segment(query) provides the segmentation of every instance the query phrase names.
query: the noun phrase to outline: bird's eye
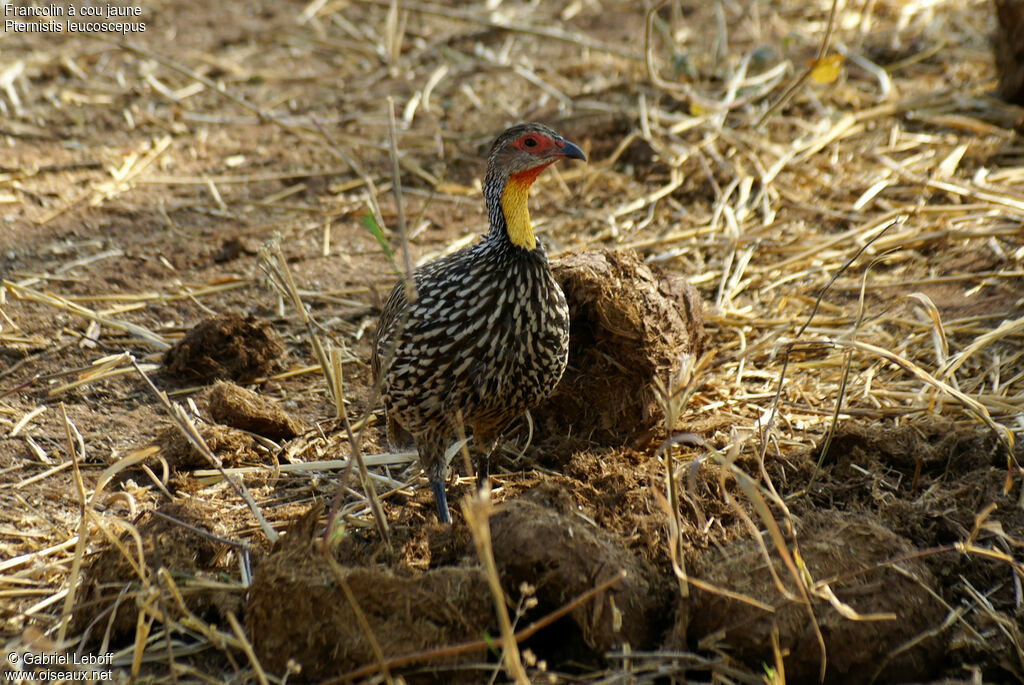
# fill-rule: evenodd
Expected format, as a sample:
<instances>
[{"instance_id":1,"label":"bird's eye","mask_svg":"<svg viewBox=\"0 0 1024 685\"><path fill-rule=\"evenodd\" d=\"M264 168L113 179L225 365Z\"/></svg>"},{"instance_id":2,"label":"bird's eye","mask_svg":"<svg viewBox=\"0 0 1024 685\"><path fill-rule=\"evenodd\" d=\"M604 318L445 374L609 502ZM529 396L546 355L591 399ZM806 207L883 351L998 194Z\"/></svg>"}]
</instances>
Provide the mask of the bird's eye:
<instances>
[{"instance_id":1,"label":"bird's eye","mask_svg":"<svg viewBox=\"0 0 1024 685\"><path fill-rule=\"evenodd\" d=\"M536 147L538 143L536 139L532 137L528 137L523 141L524 146L529 148Z\"/></svg>"}]
</instances>

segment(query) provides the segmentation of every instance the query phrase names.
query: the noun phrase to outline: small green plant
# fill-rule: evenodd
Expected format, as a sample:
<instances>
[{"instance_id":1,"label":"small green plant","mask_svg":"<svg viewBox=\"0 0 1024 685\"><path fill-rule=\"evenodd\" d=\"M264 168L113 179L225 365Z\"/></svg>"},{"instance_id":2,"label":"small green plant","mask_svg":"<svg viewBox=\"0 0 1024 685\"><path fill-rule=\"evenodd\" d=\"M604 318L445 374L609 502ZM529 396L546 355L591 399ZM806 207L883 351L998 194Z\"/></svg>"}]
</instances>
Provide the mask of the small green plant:
<instances>
[{"instance_id":1,"label":"small green plant","mask_svg":"<svg viewBox=\"0 0 1024 685\"><path fill-rule=\"evenodd\" d=\"M381 227L372 213L368 209L361 217L360 221L363 227L376 239L387 259L396 273L399 271L394 260L394 253L387 241L384 235Z\"/></svg>"}]
</instances>

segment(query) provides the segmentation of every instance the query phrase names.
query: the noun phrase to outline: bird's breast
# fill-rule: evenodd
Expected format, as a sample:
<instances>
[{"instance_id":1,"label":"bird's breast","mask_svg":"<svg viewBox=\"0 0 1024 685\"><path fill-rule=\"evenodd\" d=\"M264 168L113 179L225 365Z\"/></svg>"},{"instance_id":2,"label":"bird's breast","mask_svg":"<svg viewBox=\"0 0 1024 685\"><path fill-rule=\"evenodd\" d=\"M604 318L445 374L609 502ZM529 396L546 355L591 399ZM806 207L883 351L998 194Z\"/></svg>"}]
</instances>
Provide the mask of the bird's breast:
<instances>
[{"instance_id":1,"label":"bird's breast","mask_svg":"<svg viewBox=\"0 0 1024 685\"><path fill-rule=\"evenodd\" d=\"M395 404L416 405L416 414L454 413L458 409L466 422L510 420L549 395L562 375L567 361L569 320L565 297L552 275L543 252L481 252L442 268L424 270L417 279L417 298L406 308L404 329L398 316L396 322L397 343L393 362L385 378L385 392Z\"/></svg>"}]
</instances>

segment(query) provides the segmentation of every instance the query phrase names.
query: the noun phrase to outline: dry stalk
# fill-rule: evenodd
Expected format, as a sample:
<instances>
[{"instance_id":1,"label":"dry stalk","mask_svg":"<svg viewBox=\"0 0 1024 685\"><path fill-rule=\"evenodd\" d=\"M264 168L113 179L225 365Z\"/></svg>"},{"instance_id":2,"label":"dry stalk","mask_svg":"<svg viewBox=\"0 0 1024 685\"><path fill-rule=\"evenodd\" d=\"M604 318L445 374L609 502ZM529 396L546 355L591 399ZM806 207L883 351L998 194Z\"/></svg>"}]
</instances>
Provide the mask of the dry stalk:
<instances>
[{"instance_id":1,"label":"dry stalk","mask_svg":"<svg viewBox=\"0 0 1024 685\"><path fill-rule=\"evenodd\" d=\"M183 631L197 632L203 635L214 645L220 648L244 649L243 642L230 634L219 631L216 627L196 616L189 608L174 576L166 567L161 566L155 570L155 575L164 591L163 598L169 600L178 614L177 619L168 614L168 604L162 601L160 607L154 607L146 601L140 601L141 608L150 613L152 620L157 621L167 626L174 626Z\"/></svg>"},{"instance_id":2,"label":"dry stalk","mask_svg":"<svg viewBox=\"0 0 1024 685\"><path fill-rule=\"evenodd\" d=\"M392 189L395 197L396 219L402 248L406 297L408 303L412 304L416 298L416 287L413 275L409 245L407 228L404 215L397 135L394 112L394 100L389 96L387 102L391 164L392 172Z\"/></svg>"},{"instance_id":3,"label":"dry stalk","mask_svg":"<svg viewBox=\"0 0 1024 685\"><path fill-rule=\"evenodd\" d=\"M779 641L779 630L777 624L773 624L770 636L772 649L773 661L773 667L768 675L768 685L785 685L785 672L783 656Z\"/></svg>"},{"instance_id":4,"label":"dry stalk","mask_svg":"<svg viewBox=\"0 0 1024 685\"><path fill-rule=\"evenodd\" d=\"M809 593L813 580L804 565L797 549L791 552L765 498L769 498L786 511L784 503L734 464L740 453L740 441L734 430L729 452L723 455L708 444L704 444L721 468L719 475L719 489L726 503L732 507L747 528L752 540L756 543L778 590L787 600L798 602L806 608L810 624L813 628L821 655L819 679L823 681L827 664L827 656L825 642L815 615ZM761 532L741 505L729 495L725 480L727 475L731 475L744 495L751 504L768 533L774 548L797 587L798 595L791 593L784 585L776 572L769 552L762 539Z\"/></svg>"},{"instance_id":5,"label":"dry stalk","mask_svg":"<svg viewBox=\"0 0 1024 685\"><path fill-rule=\"evenodd\" d=\"M519 685L530 685L522 664L517 642L512 629L507 609L505 594L502 588L492 550L489 518L494 510L489 498L490 490L486 484L475 497L467 496L462 503L462 512L469 528L494 601L496 615L498 619L501 633L503 661L507 675Z\"/></svg>"},{"instance_id":6,"label":"dry stalk","mask_svg":"<svg viewBox=\"0 0 1024 685\"><path fill-rule=\"evenodd\" d=\"M729 683L734 682L746 685L765 685L764 677L741 668L730 665L728 660L720 656L709 656L697 653L666 650L652 651L630 651L628 652L609 652L605 654L606 658L619 660L634 659L640 663L633 665L637 676L647 675L647 678L623 679L619 673L615 673L604 680L596 681L602 685L614 685L620 683L655 683L676 681L685 682L685 680L678 680L680 676L685 678L691 669L703 673L709 671L714 674L711 682Z\"/></svg>"},{"instance_id":7,"label":"dry stalk","mask_svg":"<svg viewBox=\"0 0 1024 685\"><path fill-rule=\"evenodd\" d=\"M89 525L91 513L84 484L78 464L78 454L75 443L72 437L72 424L67 415L65 404L61 401L60 406L65 429L68 453L68 459L73 466L74 480L79 499L79 528L71 570L68 576L67 585L68 590L64 600L57 636L57 644L63 644L73 608L77 588L79 584L82 563L89 534Z\"/></svg>"},{"instance_id":8,"label":"dry stalk","mask_svg":"<svg viewBox=\"0 0 1024 685\"><path fill-rule=\"evenodd\" d=\"M819 45L818 53L813 63L807 67L775 103L764 112L754 125L755 129L761 127L768 118L788 101L807 80L810 76L814 68L825 56L830 44L835 25L839 0L833 0L831 6L826 30Z\"/></svg>"},{"instance_id":9,"label":"dry stalk","mask_svg":"<svg viewBox=\"0 0 1024 685\"><path fill-rule=\"evenodd\" d=\"M342 399L334 395L337 389L337 384L332 376L332 367L324 344L316 329L315 324L299 294L280 246L280 237L276 237L260 246L258 264L279 294L290 301L298 316L301 323L306 327L310 342L336 406L341 406Z\"/></svg>"},{"instance_id":10,"label":"dry stalk","mask_svg":"<svg viewBox=\"0 0 1024 685\"><path fill-rule=\"evenodd\" d=\"M142 151L129 155L121 168L111 172L112 180L98 183L84 190L67 203L46 213L34 222L38 225L42 225L72 209L88 199L91 206L96 206L111 198L124 192L130 188L130 182L156 161L168 148L172 139L169 135L145 143Z\"/></svg>"},{"instance_id":11,"label":"dry stalk","mask_svg":"<svg viewBox=\"0 0 1024 685\"><path fill-rule=\"evenodd\" d=\"M14 437L18 435L22 429L26 427L31 421L46 411L47 409L46 405L42 405L26 413L10 430L8 433L8 437Z\"/></svg>"},{"instance_id":12,"label":"dry stalk","mask_svg":"<svg viewBox=\"0 0 1024 685\"><path fill-rule=\"evenodd\" d=\"M4 279L0 284L15 297L19 299L41 303L98 323L102 325L129 333L136 336L161 351L168 349L172 346L164 337L141 326L133 323L119 321L100 315L93 311L52 293L46 293L20 285L14 282Z\"/></svg>"},{"instance_id":13,"label":"dry stalk","mask_svg":"<svg viewBox=\"0 0 1024 685\"><path fill-rule=\"evenodd\" d=\"M874 671L870 680L870 684L876 682L883 671L893 659L899 655L908 651L926 640L934 638L947 630L956 622L960 619L960 611L950 611L943 622L939 625L922 632L885 654Z\"/></svg>"},{"instance_id":14,"label":"dry stalk","mask_svg":"<svg viewBox=\"0 0 1024 685\"><path fill-rule=\"evenodd\" d=\"M348 465L339 480L339 486L328 518L329 522L327 530L330 531L341 500L342 490L353 462L357 464L362 486L369 501L376 525L382 537L390 547L390 530L378 497L363 460L361 448L361 440L366 421L356 437L344 407L343 380L341 374L342 367L336 355L332 361L318 333L314 322L300 296L280 247L280 240L276 238L260 246L259 264L280 294L290 300L301 321L305 326L312 346L340 417L343 421L350 443L351 457Z\"/></svg>"},{"instance_id":15,"label":"dry stalk","mask_svg":"<svg viewBox=\"0 0 1024 685\"><path fill-rule=\"evenodd\" d=\"M691 354L686 354L680 358L678 371L670 376L667 383L656 377L654 387L656 400L664 416L666 431L669 437L664 441L660 448L664 460L666 480L669 538L669 554L679 586L681 596L685 598L689 596L682 540L678 486L672 451L676 440L674 433L677 424L697 388L695 378L698 371L703 369L715 354L709 351L696 364Z\"/></svg>"},{"instance_id":16,"label":"dry stalk","mask_svg":"<svg viewBox=\"0 0 1024 685\"><path fill-rule=\"evenodd\" d=\"M227 617L233 633L253 668L256 674L257 680L261 685L269 685L269 680L256 655L253 647L246 635L244 629L235 616L233 612L228 612Z\"/></svg>"},{"instance_id":17,"label":"dry stalk","mask_svg":"<svg viewBox=\"0 0 1024 685\"><path fill-rule=\"evenodd\" d=\"M1007 457L1007 474L1003 492L1008 492L1012 484L1014 435L1010 429L994 421L986 407L978 401L932 375L910 360L871 343L845 338L839 338L833 341L819 341L825 344L833 344L861 351L885 360L906 371L915 377L940 391L953 397L969 412L989 427L1002 443Z\"/></svg>"},{"instance_id":18,"label":"dry stalk","mask_svg":"<svg viewBox=\"0 0 1024 685\"><path fill-rule=\"evenodd\" d=\"M158 510L153 510L148 513L155 517L163 519L198 536L203 537L222 545L236 549L239 559L241 586L247 588L250 584L252 575L250 550L246 544L217 535L203 528L188 523Z\"/></svg>"},{"instance_id":19,"label":"dry stalk","mask_svg":"<svg viewBox=\"0 0 1024 685\"><path fill-rule=\"evenodd\" d=\"M74 465L74 462L69 460L55 466L31 477L22 480L15 484L13 488L21 489L33 483L41 481Z\"/></svg>"},{"instance_id":20,"label":"dry stalk","mask_svg":"<svg viewBox=\"0 0 1024 685\"><path fill-rule=\"evenodd\" d=\"M97 360L93 368L81 374L78 380L56 386L47 391L48 397L55 397L77 388L101 381L136 372L131 365L119 366L128 362L120 354L110 358ZM140 364L139 367L145 372L149 373L159 370L160 364Z\"/></svg>"},{"instance_id":21,"label":"dry stalk","mask_svg":"<svg viewBox=\"0 0 1024 685\"><path fill-rule=\"evenodd\" d=\"M843 405L850 371L852 367L853 355L852 350L848 350L844 356L842 373L837 392L832 416L822 445L821 452L806 486L802 492L810 493L819 471L826 458L839 423L840 412ZM857 318L852 328L852 332L854 336L859 329L865 313L865 295L868 276L871 270L871 264L862 274ZM761 464L764 473L763 458ZM816 305L820 302L820 297Z\"/></svg>"},{"instance_id":22,"label":"dry stalk","mask_svg":"<svg viewBox=\"0 0 1024 685\"><path fill-rule=\"evenodd\" d=\"M877 241L893 226L900 222L895 218L879 226L878 230L830 277L828 281L819 291L810 312L794 336L794 341L783 346L782 364L770 413L767 422L760 427L760 435L761 443L758 455L759 462L763 463L768 446L768 436L772 430L773 424L778 413L782 390L792 350L795 343L811 324L828 290L835 282L873 243ZM842 395L837 399L834 416L838 418Z\"/></svg>"},{"instance_id":23,"label":"dry stalk","mask_svg":"<svg viewBox=\"0 0 1024 685\"><path fill-rule=\"evenodd\" d=\"M275 469L281 473L324 472L348 467L353 461L348 459L342 459L292 463L286 464L279 464ZM364 463L368 466L378 466L405 465L415 460L416 452L398 452L364 455ZM234 475L244 475L265 472L267 467L263 466L253 466L251 467L236 467L223 469L223 474ZM221 475L221 471L210 469L200 469L192 472L197 479L204 479ZM393 484L398 482L377 474L370 475L384 484Z\"/></svg>"},{"instance_id":24,"label":"dry stalk","mask_svg":"<svg viewBox=\"0 0 1024 685\"><path fill-rule=\"evenodd\" d=\"M343 473L339 481L339 489L335 496L328 518L328 524L324 535L330 535L341 500L342 488L347 480L349 471L353 462L357 465L359 476L364 492L368 499L378 530L389 549L391 548L390 528L363 456L361 447L364 429L369 425L369 412L363 419L358 434L353 433L353 428L342 405L342 417L350 448L350 455ZM342 383L341 366L340 362L335 365L335 377L338 389L338 397L342 395ZM373 404L369 404L367 412L371 410Z\"/></svg>"},{"instance_id":25,"label":"dry stalk","mask_svg":"<svg viewBox=\"0 0 1024 685\"><path fill-rule=\"evenodd\" d=\"M709 583L702 579L695 577L688 577L688 585L695 587L705 592L722 596L735 601L743 603L756 608L767 613L774 613L775 609L773 606L750 596L719 586Z\"/></svg>"},{"instance_id":26,"label":"dry stalk","mask_svg":"<svg viewBox=\"0 0 1024 685\"><path fill-rule=\"evenodd\" d=\"M402 248L407 302L414 302L416 293L409 247L407 226L404 217L400 172L400 163L393 100L388 97L388 106L390 151L393 183L392 187L395 198L397 219ZM369 496L371 505L380 533L390 548L390 533L386 519L362 458L361 447L364 432L369 423L369 413L375 408L381 389L382 378L377 378L371 391L370 400L367 404L367 414L364 418L358 434L354 434L346 413L342 412L346 430L352 450L352 457L358 464L364 490ZM386 354L381 367L386 368L395 354L397 343L406 324L408 309L399 321L398 330L391 347ZM335 498L328 516L328 525L324 535L329 535L340 503L340 491ZM339 482L344 483L345 476ZM338 382L340 387L340 374Z\"/></svg>"}]
</instances>

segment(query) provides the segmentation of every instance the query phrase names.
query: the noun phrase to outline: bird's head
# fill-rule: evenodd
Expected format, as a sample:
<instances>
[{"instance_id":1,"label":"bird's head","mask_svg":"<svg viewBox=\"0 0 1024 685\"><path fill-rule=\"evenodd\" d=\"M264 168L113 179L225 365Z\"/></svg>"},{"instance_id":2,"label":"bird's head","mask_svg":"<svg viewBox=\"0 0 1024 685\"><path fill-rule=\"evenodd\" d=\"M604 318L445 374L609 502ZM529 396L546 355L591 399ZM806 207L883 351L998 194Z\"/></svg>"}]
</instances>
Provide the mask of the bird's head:
<instances>
[{"instance_id":1,"label":"bird's head","mask_svg":"<svg viewBox=\"0 0 1024 685\"><path fill-rule=\"evenodd\" d=\"M564 139L549 127L536 123L522 123L507 129L494 141L489 154L484 188L492 229L503 223L508 238L515 246L531 250L536 247L527 205L528 192L534 181L545 168L562 158L568 158L586 161L586 156L577 145ZM496 222L498 211L505 222Z\"/></svg>"}]
</instances>

